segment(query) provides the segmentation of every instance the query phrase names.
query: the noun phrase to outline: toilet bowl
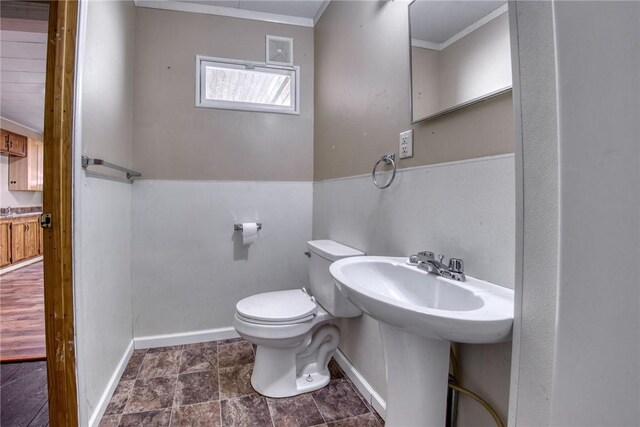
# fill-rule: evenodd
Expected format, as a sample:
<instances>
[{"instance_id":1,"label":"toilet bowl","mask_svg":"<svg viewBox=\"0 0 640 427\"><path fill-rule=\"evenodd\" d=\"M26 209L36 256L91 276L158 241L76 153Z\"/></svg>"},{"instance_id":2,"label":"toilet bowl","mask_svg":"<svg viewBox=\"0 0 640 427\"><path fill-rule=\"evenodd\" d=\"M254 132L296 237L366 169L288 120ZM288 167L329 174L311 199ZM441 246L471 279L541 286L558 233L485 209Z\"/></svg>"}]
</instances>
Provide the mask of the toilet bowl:
<instances>
[{"instance_id":1,"label":"toilet bowl","mask_svg":"<svg viewBox=\"0 0 640 427\"><path fill-rule=\"evenodd\" d=\"M323 388L330 380L328 364L339 344L340 334L336 322L337 318L361 316L362 312L348 301L335 286L329 271L330 264L339 259L354 256L363 256L363 252L330 240L316 240L307 243L310 255L309 268L310 287L299 289L262 293L245 298L237 303L234 326L239 335L256 346L256 354L251 383L255 390L268 397L288 397Z\"/></svg>"}]
</instances>

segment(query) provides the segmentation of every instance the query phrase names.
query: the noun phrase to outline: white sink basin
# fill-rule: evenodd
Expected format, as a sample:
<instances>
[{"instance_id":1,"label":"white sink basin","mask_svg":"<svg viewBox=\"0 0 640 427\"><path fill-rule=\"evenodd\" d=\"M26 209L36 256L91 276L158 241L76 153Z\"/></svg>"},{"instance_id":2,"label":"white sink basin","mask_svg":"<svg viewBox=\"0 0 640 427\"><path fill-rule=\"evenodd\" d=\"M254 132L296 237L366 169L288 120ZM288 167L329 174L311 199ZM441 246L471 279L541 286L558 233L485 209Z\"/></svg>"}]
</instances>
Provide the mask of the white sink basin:
<instances>
[{"instance_id":1,"label":"white sink basin","mask_svg":"<svg viewBox=\"0 0 640 427\"><path fill-rule=\"evenodd\" d=\"M445 426L450 341L476 344L500 342L510 340L513 320L513 291L469 276L466 282L459 282L431 274L406 264L406 258L379 257L364 256L343 259L333 263L330 268L335 284L350 301L363 311L380 322L385 357L387 384L386 427Z\"/></svg>"},{"instance_id":2,"label":"white sink basin","mask_svg":"<svg viewBox=\"0 0 640 427\"><path fill-rule=\"evenodd\" d=\"M406 258L375 257L355 257L341 260L332 264L330 270L337 287L359 308L372 317L396 327L405 332L428 338L467 343L495 343L510 339L513 320L513 291L496 285L467 276L467 282L459 282L431 274L405 263Z\"/></svg>"}]
</instances>

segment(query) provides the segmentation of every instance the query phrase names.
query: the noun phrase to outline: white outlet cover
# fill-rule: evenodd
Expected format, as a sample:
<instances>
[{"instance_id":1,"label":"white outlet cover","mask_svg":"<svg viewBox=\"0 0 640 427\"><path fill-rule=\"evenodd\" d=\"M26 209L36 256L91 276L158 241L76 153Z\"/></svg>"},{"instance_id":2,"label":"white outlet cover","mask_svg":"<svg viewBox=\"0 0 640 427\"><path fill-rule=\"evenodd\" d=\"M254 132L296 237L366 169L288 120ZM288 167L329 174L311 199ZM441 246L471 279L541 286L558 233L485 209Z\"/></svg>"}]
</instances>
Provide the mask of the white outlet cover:
<instances>
[{"instance_id":1,"label":"white outlet cover","mask_svg":"<svg viewBox=\"0 0 640 427\"><path fill-rule=\"evenodd\" d=\"M400 159L413 157L413 131L411 130L399 133L399 157Z\"/></svg>"}]
</instances>

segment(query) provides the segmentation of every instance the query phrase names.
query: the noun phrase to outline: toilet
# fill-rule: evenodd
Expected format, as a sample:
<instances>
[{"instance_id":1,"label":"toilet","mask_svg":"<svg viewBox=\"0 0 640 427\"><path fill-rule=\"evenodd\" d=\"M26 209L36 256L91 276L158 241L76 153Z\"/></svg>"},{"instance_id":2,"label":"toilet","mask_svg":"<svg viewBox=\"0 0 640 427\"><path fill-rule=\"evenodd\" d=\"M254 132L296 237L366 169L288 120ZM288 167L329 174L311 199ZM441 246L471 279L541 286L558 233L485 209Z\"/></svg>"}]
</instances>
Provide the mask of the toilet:
<instances>
[{"instance_id":1,"label":"toilet","mask_svg":"<svg viewBox=\"0 0 640 427\"><path fill-rule=\"evenodd\" d=\"M328 363L338 346L340 335L336 322L338 318L357 317L363 313L348 301L335 286L328 268L334 261L349 257L366 255L360 251L331 240L315 240L307 243L310 256L309 265L309 288L261 293L243 299L237 303L233 326L240 336L257 346L254 367L251 382L254 389L263 395L276 398L293 396L322 388L330 381Z\"/></svg>"}]
</instances>

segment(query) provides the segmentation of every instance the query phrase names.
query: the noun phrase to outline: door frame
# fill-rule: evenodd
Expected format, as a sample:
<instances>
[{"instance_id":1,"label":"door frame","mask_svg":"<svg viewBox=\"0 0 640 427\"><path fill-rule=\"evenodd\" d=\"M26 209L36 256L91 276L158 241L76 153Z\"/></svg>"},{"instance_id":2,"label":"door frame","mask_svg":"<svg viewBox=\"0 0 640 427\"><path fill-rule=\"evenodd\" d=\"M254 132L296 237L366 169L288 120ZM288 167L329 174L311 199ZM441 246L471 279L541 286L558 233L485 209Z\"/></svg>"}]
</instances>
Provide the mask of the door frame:
<instances>
[{"instance_id":1,"label":"door frame","mask_svg":"<svg viewBox=\"0 0 640 427\"><path fill-rule=\"evenodd\" d=\"M72 140L73 130L73 105L75 89L76 44L78 25L78 2L74 0L54 0L49 2L49 19L46 76L45 81L44 161L43 211L51 215L51 226L44 229L44 292L49 418L51 427L73 427L78 425L78 411L74 321L72 210L73 172Z\"/></svg>"}]
</instances>

